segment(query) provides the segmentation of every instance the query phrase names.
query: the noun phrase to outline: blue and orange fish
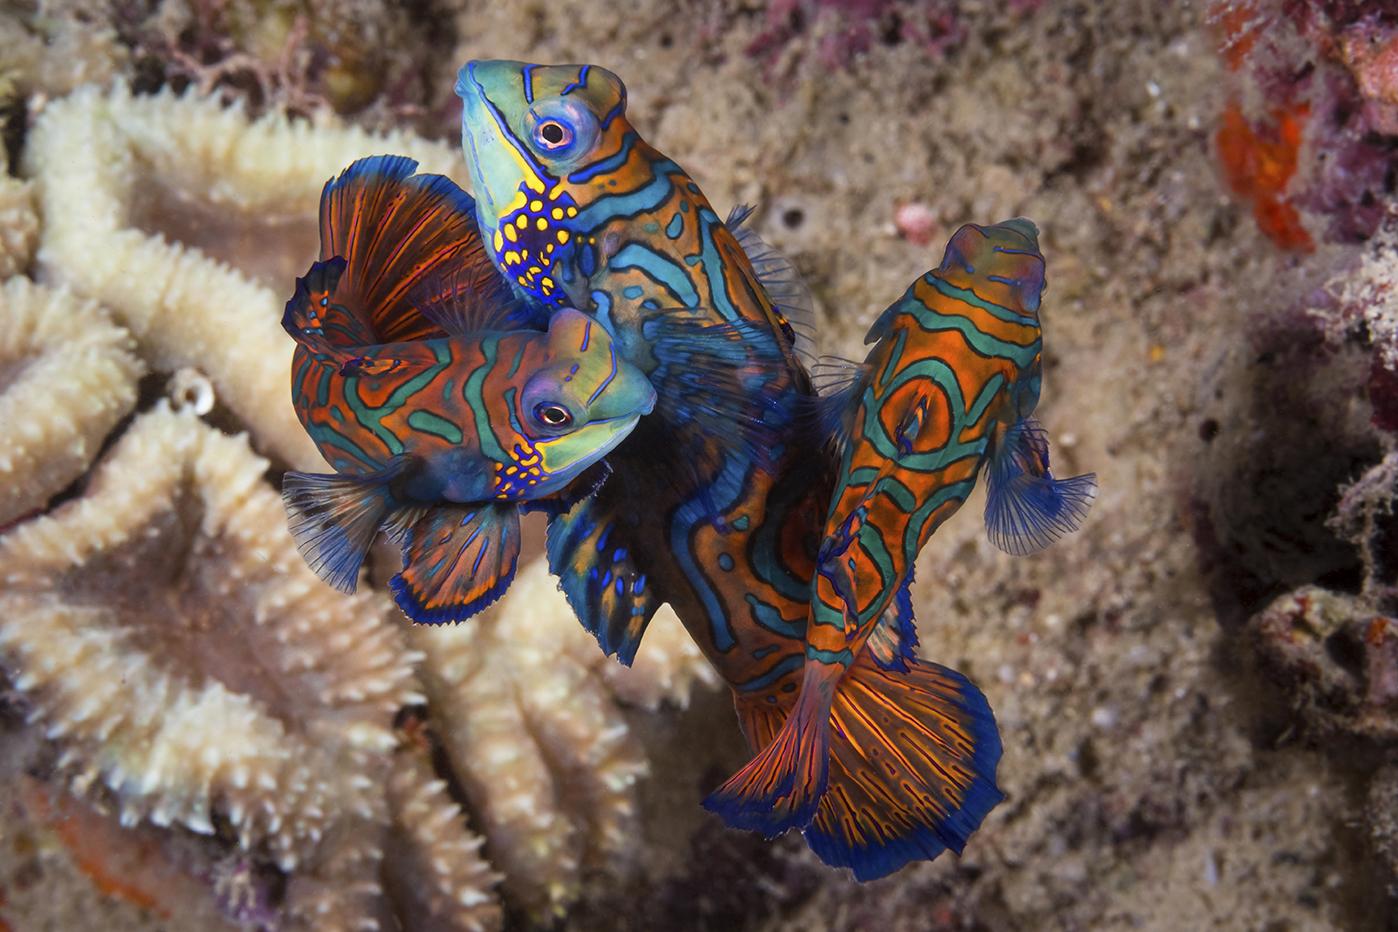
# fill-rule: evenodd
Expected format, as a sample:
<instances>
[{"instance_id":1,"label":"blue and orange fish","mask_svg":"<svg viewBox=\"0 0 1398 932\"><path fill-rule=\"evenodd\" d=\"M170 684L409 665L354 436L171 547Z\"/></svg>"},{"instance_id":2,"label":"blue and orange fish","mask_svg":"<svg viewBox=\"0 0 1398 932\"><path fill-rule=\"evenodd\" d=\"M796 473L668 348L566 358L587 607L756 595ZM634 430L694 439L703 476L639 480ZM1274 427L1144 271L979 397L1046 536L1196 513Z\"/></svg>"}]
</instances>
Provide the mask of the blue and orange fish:
<instances>
[{"instance_id":1,"label":"blue and orange fish","mask_svg":"<svg viewBox=\"0 0 1398 932\"><path fill-rule=\"evenodd\" d=\"M292 398L297 414L336 475L287 474L283 490L295 538L308 563L333 586L352 591L368 546L381 529L402 543L404 567L390 584L403 611L420 623L468 618L502 593L513 577L520 544L520 503L566 506L596 483L595 467L654 406L655 394L644 373L623 359L604 324L571 308L558 309L538 330L499 280L480 246L471 198L444 176L414 174L416 163L396 156L360 160L326 185L321 202L322 260L312 267L287 305L282 325L298 343L292 366ZM674 333L684 335L684 320L661 320Z\"/></svg>"},{"instance_id":2,"label":"blue and orange fish","mask_svg":"<svg viewBox=\"0 0 1398 932\"><path fill-rule=\"evenodd\" d=\"M731 824L772 834L803 827L809 846L828 864L851 867L860 880L881 876L913 859L934 857L948 847L959 852L1001 795L994 780L1002 744L985 696L961 673L918 658L908 588L915 559L934 531L965 502L983 466L989 478L985 521L992 542L1012 554L1031 553L1079 526L1095 494L1095 476L1054 479L1044 433L1032 416L1040 395L1042 338L1038 315L1045 269L1033 224L1017 218L991 227L965 226L951 239L941 266L916 281L876 322L865 341L876 343L849 389L834 398L839 469L812 588L799 700L779 724L769 718L760 754L705 802Z\"/></svg>"},{"instance_id":3,"label":"blue and orange fish","mask_svg":"<svg viewBox=\"0 0 1398 932\"><path fill-rule=\"evenodd\" d=\"M820 522L829 499L829 471L805 444L798 414L814 392L795 350L793 317L800 309L782 262L746 231L722 221L688 173L645 141L626 117L626 89L616 74L591 65L542 66L510 61L474 61L461 68L456 89L463 99L463 145L475 190L478 222L492 259L521 300L545 313L558 306L575 305L609 326L626 358L645 372L657 390L657 407L608 458L613 477L596 495L549 523L549 562L580 619L606 652L630 664L652 615L661 604L671 603L705 652L739 690L752 696L780 695L801 666L775 656L782 644L800 644ZM715 351L696 356L693 342L660 339L656 324L675 306L690 309L697 325L731 337Z\"/></svg>"}]
</instances>

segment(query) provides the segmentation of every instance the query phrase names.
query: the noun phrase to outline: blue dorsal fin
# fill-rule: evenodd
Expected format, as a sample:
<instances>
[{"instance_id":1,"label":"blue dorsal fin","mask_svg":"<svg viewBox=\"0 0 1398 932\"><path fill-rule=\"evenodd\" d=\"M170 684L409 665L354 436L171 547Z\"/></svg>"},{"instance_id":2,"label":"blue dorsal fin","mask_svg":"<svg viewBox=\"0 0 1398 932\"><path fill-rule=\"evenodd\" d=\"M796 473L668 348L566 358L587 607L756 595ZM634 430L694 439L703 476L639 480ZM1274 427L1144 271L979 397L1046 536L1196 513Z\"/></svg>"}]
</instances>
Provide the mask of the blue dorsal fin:
<instances>
[{"instance_id":1,"label":"blue dorsal fin","mask_svg":"<svg viewBox=\"0 0 1398 932\"><path fill-rule=\"evenodd\" d=\"M459 622L468 619L499 598L506 591L515 574L520 547L519 509L514 502L433 505L400 533L404 566L388 583L401 610L414 622L428 624Z\"/></svg>"},{"instance_id":2,"label":"blue dorsal fin","mask_svg":"<svg viewBox=\"0 0 1398 932\"><path fill-rule=\"evenodd\" d=\"M1085 474L1065 479L1055 479L1049 468L1049 447L1045 431L1034 418L1025 418L1006 430L998 439L989 463L985 521L989 538L999 549L1014 555L1024 555L1044 548L1062 536L1080 527L1096 494L1096 474Z\"/></svg>"},{"instance_id":3,"label":"blue dorsal fin","mask_svg":"<svg viewBox=\"0 0 1398 932\"><path fill-rule=\"evenodd\" d=\"M871 656L882 669L893 672L907 672L909 661L916 661L918 640L910 590L913 580L913 570L911 566L894 599L880 617L867 643Z\"/></svg>"},{"instance_id":4,"label":"blue dorsal fin","mask_svg":"<svg viewBox=\"0 0 1398 932\"><path fill-rule=\"evenodd\" d=\"M637 563L639 550L623 522L589 496L570 511L553 517L548 526L547 549L550 571L557 576L561 588L583 627L594 636L605 655L615 655L618 661L628 666L633 662L648 623L663 602Z\"/></svg>"},{"instance_id":5,"label":"blue dorsal fin","mask_svg":"<svg viewBox=\"0 0 1398 932\"><path fill-rule=\"evenodd\" d=\"M288 472L284 477L282 495L289 519L289 527L300 553L314 572L334 588L347 593L355 591L360 567L374 536L395 506L389 484L412 463L412 456L399 456L378 472L364 476Z\"/></svg>"},{"instance_id":6,"label":"blue dorsal fin","mask_svg":"<svg viewBox=\"0 0 1398 932\"><path fill-rule=\"evenodd\" d=\"M814 302L810 292L794 263L783 253L763 240L756 231L743 225L752 215L754 207L750 205L739 205L734 207L725 223L750 261L760 284L787 325L787 335L798 355L805 359L813 359L815 350Z\"/></svg>"}]
</instances>

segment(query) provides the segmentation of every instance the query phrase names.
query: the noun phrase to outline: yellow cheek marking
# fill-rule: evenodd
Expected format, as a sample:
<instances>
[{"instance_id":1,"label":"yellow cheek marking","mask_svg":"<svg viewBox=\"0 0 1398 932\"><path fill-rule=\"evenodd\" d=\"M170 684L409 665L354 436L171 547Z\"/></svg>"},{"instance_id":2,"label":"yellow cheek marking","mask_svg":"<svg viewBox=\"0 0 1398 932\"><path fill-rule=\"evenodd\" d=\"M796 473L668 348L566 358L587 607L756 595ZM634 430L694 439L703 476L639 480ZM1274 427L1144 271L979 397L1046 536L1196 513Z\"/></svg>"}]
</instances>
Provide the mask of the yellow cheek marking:
<instances>
[{"instance_id":1,"label":"yellow cheek marking","mask_svg":"<svg viewBox=\"0 0 1398 932\"><path fill-rule=\"evenodd\" d=\"M528 283L526 279L523 275L518 275L517 280L518 284L522 286L527 286Z\"/></svg>"},{"instance_id":2,"label":"yellow cheek marking","mask_svg":"<svg viewBox=\"0 0 1398 932\"><path fill-rule=\"evenodd\" d=\"M571 206L567 208L567 213L568 217L576 217L578 213L577 207Z\"/></svg>"},{"instance_id":3,"label":"yellow cheek marking","mask_svg":"<svg viewBox=\"0 0 1398 932\"><path fill-rule=\"evenodd\" d=\"M542 201L538 200L534 200L529 203L529 210L532 212L537 213L541 211L543 207Z\"/></svg>"},{"instance_id":4,"label":"yellow cheek marking","mask_svg":"<svg viewBox=\"0 0 1398 932\"><path fill-rule=\"evenodd\" d=\"M552 288L554 284L553 280L549 277L545 276L542 280L542 285L547 288Z\"/></svg>"},{"instance_id":5,"label":"yellow cheek marking","mask_svg":"<svg viewBox=\"0 0 1398 932\"><path fill-rule=\"evenodd\" d=\"M497 228L494 234L493 242L495 251L498 253L503 249L503 239L501 230Z\"/></svg>"},{"instance_id":6,"label":"yellow cheek marking","mask_svg":"<svg viewBox=\"0 0 1398 932\"><path fill-rule=\"evenodd\" d=\"M548 229L548 222L546 218L542 217L538 217L536 221L536 228L541 231Z\"/></svg>"},{"instance_id":7,"label":"yellow cheek marking","mask_svg":"<svg viewBox=\"0 0 1398 932\"><path fill-rule=\"evenodd\" d=\"M512 225L508 225L504 227L504 234L506 239L512 243L517 242L517 233L515 227Z\"/></svg>"},{"instance_id":8,"label":"yellow cheek marking","mask_svg":"<svg viewBox=\"0 0 1398 932\"><path fill-rule=\"evenodd\" d=\"M559 243L566 244L569 239L569 234L567 230L559 230L557 233L557 238Z\"/></svg>"},{"instance_id":9,"label":"yellow cheek marking","mask_svg":"<svg viewBox=\"0 0 1398 932\"><path fill-rule=\"evenodd\" d=\"M516 221L516 225L521 229L525 229L528 224L528 217L524 215L520 215Z\"/></svg>"},{"instance_id":10,"label":"yellow cheek marking","mask_svg":"<svg viewBox=\"0 0 1398 932\"><path fill-rule=\"evenodd\" d=\"M548 198L555 201L562 192L564 188L564 181L560 181L548 192Z\"/></svg>"},{"instance_id":11,"label":"yellow cheek marking","mask_svg":"<svg viewBox=\"0 0 1398 932\"><path fill-rule=\"evenodd\" d=\"M563 212L562 208L554 207L551 211L551 215L554 220L559 220L563 219Z\"/></svg>"},{"instance_id":12,"label":"yellow cheek marking","mask_svg":"<svg viewBox=\"0 0 1398 932\"><path fill-rule=\"evenodd\" d=\"M507 265L515 265L519 263L521 259L520 254L517 252L512 250L505 253L504 260Z\"/></svg>"}]
</instances>

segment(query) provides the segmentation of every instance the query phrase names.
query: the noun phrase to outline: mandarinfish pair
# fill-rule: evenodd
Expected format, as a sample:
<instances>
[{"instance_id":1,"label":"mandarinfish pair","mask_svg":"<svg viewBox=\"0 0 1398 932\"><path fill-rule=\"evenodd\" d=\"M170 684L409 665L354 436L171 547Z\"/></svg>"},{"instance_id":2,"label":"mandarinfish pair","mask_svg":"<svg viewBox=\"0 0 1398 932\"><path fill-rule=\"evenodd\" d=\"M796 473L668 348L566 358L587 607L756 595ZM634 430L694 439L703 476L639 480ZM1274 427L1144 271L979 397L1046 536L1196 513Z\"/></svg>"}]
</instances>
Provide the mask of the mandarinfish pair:
<instances>
[{"instance_id":1,"label":"mandarinfish pair","mask_svg":"<svg viewBox=\"0 0 1398 932\"><path fill-rule=\"evenodd\" d=\"M1039 303L1045 272L1034 226L1023 219L957 231L939 268L920 278L870 330L871 354L837 390L818 395L802 362L808 299L791 264L741 225L747 208L721 219L685 170L645 142L627 119L625 85L605 68L470 61L459 73L464 145L476 199L438 176L415 176L407 160L365 160L328 185L322 199L322 256L290 302L284 324L298 342L292 385L298 414L338 475L289 477L285 494L302 551L327 580L351 587L371 538L382 528L403 545L404 567L391 586L414 621L463 620L505 589L514 570L521 507L548 511L548 560L579 619L606 652L629 664L656 609L668 601L730 687L754 760L705 801L730 824L774 835L798 827L821 859L867 880L963 845L1002 796L994 781L1002 745L986 697L963 675L918 657L909 590L915 558L934 530L961 506L984 466L989 484L986 518L992 541L1014 554L1038 549L1081 523L1096 488L1093 477L1053 478L1044 434L1031 417L1041 390Z\"/></svg>"}]
</instances>

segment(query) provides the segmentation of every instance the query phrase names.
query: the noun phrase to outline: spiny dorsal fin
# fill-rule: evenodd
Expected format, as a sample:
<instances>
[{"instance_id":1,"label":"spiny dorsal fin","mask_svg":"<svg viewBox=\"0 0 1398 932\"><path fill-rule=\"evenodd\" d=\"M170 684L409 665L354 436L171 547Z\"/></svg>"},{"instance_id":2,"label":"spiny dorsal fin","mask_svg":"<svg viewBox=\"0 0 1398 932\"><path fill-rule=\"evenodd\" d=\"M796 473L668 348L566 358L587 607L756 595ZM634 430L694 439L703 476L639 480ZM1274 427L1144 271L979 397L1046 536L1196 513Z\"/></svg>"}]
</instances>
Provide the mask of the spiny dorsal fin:
<instances>
[{"instance_id":1,"label":"spiny dorsal fin","mask_svg":"<svg viewBox=\"0 0 1398 932\"><path fill-rule=\"evenodd\" d=\"M763 240L756 231L744 225L756 209L751 205L736 205L730 213L726 223L751 263L758 279L774 306L790 327L795 351L805 359L814 356L814 304L811 294L795 265L787 256Z\"/></svg>"}]
</instances>

